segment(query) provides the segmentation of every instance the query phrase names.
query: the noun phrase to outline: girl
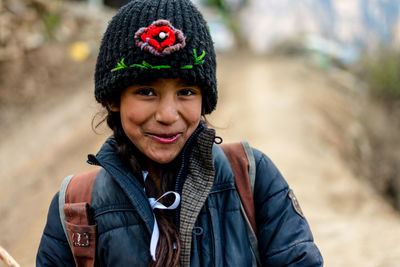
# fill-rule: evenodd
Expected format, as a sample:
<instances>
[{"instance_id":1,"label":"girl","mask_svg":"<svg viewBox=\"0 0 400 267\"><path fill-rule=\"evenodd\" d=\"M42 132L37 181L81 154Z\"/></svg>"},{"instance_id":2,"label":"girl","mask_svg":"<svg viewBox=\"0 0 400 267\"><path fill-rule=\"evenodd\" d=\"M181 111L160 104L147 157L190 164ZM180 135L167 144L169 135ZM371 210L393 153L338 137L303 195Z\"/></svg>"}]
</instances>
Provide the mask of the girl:
<instances>
[{"instance_id":1,"label":"girl","mask_svg":"<svg viewBox=\"0 0 400 267\"><path fill-rule=\"evenodd\" d=\"M232 169L224 153L215 141L215 131L207 127L201 117L214 111L217 102L216 65L215 53L207 25L202 16L189 0L133 0L119 10L108 26L102 41L96 67L95 80L95 98L108 112L106 120L113 133L96 155L89 155L88 163L102 167L94 182L91 200L92 217L97 225L95 263L99 266L251 266L255 264L250 246L245 220L240 212L240 202L236 189ZM271 161L260 151L252 149L255 161L256 178L253 192L258 245L259 263L264 266L322 266L322 258L314 243L310 229L288 185ZM63 210L58 208L64 199L57 193L50 206L47 222L37 254L37 266L75 266L71 248L89 246L89 233L66 235L63 229Z\"/></svg>"}]
</instances>

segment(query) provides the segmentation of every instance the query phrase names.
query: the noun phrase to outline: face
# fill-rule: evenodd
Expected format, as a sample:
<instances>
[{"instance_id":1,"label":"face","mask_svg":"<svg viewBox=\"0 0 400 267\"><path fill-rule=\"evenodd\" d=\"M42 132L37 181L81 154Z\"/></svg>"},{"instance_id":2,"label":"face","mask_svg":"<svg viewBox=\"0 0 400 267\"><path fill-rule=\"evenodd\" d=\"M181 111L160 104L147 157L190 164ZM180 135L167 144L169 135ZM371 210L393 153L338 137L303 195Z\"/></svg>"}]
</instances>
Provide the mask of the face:
<instances>
[{"instance_id":1,"label":"face","mask_svg":"<svg viewBox=\"0 0 400 267\"><path fill-rule=\"evenodd\" d=\"M163 164L171 162L180 152L188 139L197 127L200 121L201 115L202 95L199 87L188 84L180 79L159 79L146 84L130 86L122 92L119 107L112 107L111 110L120 112L121 122L125 133L135 146L146 156L152 161Z\"/></svg>"}]
</instances>

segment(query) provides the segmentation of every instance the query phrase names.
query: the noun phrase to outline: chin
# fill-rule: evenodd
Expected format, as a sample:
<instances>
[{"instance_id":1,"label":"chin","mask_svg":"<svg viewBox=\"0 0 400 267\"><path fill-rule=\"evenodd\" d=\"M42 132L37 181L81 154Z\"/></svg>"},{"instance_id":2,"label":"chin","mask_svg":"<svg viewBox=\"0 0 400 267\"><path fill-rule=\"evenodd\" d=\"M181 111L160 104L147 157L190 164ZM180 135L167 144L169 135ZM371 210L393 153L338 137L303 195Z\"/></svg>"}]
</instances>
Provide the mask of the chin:
<instances>
[{"instance_id":1,"label":"chin","mask_svg":"<svg viewBox=\"0 0 400 267\"><path fill-rule=\"evenodd\" d=\"M152 160L160 164L167 164L171 162L175 159L177 155L173 156L172 155L170 156L165 156L153 157Z\"/></svg>"}]
</instances>

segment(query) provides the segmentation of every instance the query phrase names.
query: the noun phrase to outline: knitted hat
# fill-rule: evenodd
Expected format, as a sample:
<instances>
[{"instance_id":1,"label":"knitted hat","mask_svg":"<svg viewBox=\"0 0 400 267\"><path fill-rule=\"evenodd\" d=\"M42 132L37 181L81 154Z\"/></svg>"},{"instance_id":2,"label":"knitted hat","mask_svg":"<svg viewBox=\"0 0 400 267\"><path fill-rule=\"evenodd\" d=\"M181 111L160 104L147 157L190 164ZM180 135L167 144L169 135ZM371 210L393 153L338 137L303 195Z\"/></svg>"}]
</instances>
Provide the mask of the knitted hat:
<instances>
[{"instance_id":1,"label":"knitted hat","mask_svg":"<svg viewBox=\"0 0 400 267\"><path fill-rule=\"evenodd\" d=\"M103 38L97 60L95 76L95 96L97 101L104 105L108 104L112 101L119 100L120 94L125 88L138 83L159 78L181 78L200 87L203 95L203 107L206 114L211 113L215 108L217 101L216 72L216 58L212 40L206 23L201 14L189 0L133 0L120 9L110 22Z\"/></svg>"}]
</instances>

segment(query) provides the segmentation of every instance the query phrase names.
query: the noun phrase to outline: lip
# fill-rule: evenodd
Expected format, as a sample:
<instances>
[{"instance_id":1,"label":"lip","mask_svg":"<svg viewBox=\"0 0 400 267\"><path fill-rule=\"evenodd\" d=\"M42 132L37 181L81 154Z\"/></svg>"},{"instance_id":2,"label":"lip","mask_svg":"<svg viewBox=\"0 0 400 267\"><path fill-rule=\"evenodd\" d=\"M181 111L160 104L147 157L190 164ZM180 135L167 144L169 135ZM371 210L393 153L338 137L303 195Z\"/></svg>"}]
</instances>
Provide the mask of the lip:
<instances>
[{"instance_id":1,"label":"lip","mask_svg":"<svg viewBox=\"0 0 400 267\"><path fill-rule=\"evenodd\" d=\"M182 135L182 133L164 134L159 134L147 133L148 136L153 139L161 143L166 144L171 144L178 140Z\"/></svg>"}]
</instances>

